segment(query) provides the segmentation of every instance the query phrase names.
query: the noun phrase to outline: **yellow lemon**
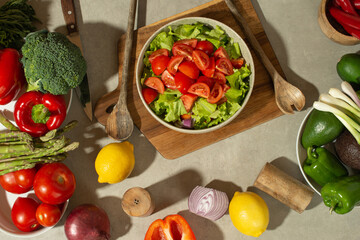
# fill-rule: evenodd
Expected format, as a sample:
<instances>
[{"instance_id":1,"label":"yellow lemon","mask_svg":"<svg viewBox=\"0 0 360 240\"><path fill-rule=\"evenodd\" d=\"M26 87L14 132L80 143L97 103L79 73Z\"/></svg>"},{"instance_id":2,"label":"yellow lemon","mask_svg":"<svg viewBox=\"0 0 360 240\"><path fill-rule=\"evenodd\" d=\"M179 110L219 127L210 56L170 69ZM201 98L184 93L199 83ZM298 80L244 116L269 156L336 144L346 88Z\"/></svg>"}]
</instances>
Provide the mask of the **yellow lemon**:
<instances>
[{"instance_id":1,"label":"yellow lemon","mask_svg":"<svg viewBox=\"0 0 360 240\"><path fill-rule=\"evenodd\" d=\"M255 237L259 237L266 229L268 225L269 221L269 213L267 205L261 197L255 193L251 192L235 192L235 193L229 205L229 214L233 224L241 233L251 236Z\"/></svg>"},{"instance_id":2,"label":"yellow lemon","mask_svg":"<svg viewBox=\"0 0 360 240\"><path fill-rule=\"evenodd\" d=\"M117 183L124 180L129 176L133 169L135 164L134 152L133 151L134 147L130 142L126 141L119 143L111 143L102 148L98 154L95 163L95 170L99 176L98 181L100 183L111 183L109 184Z\"/></svg>"}]
</instances>

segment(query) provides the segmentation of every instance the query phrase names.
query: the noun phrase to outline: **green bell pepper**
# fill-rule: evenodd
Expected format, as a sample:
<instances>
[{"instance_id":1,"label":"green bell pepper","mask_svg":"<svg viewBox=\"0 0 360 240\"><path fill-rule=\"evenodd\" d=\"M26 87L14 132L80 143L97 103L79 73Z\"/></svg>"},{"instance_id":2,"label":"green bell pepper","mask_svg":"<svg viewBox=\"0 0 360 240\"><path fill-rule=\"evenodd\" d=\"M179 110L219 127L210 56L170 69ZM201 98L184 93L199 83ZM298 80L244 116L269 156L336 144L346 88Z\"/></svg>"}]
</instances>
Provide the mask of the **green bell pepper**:
<instances>
[{"instance_id":1,"label":"green bell pepper","mask_svg":"<svg viewBox=\"0 0 360 240\"><path fill-rule=\"evenodd\" d=\"M322 186L331 181L335 180L339 177L346 176L348 175L348 171L340 162L336 157L336 156L326 149L322 147L307 147L307 157L304 163L303 168L304 172L310 177L317 183Z\"/></svg>"},{"instance_id":2,"label":"green bell pepper","mask_svg":"<svg viewBox=\"0 0 360 240\"><path fill-rule=\"evenodd\" d=\"M336 181L327 183L321 190L321 195L326 206L330 207L330 212L334 211L339 214L344 214L350 212L356 204L360 203L360 175L353 175L351 176L343 177Z\"/></svg>"},{"instance_id":3,"label":"green bell pepper","mask_svg":"<svg viewBox=\"0 0 360 240\"><path fill-rule=\"evenodd\" d=\"M335 139L341 134L344 129L343 125L335 116L335 115L329 112L325 112L313 109L308 118L305 125L301 140L302 146L306 149L312 146L321 146L331 142Z\"/></svg>"}]
</instances>

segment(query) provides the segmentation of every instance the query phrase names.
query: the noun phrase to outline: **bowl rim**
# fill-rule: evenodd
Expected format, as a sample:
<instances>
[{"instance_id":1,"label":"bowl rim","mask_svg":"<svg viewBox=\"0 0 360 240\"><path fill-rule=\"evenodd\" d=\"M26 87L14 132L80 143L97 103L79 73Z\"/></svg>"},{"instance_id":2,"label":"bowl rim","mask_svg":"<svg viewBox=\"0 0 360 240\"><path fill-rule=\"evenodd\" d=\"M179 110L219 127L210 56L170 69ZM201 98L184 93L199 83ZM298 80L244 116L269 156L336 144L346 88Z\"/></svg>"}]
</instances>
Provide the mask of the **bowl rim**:
<instances>
[{"instance_id":1,"label":"bowl rim","mask_svg":"<svg viewBox=\"0 0 360 240\"><path fill-rule=\"evenodd\" d=\"M135 73L136 75L136 81L137 91L142 102L145 107L150 114L161 124L166 127L181 133L196 134L206 133L214 131L219 129L223 127L228 124L237 117L244 108L249 100L254 86L255 78L255 69L254 62L251 51L241 36L230 27L222 22L210 18L204 17L185 17L170 22L162 26L151 35L145 43L142 48L137 60ZM200 22L206 25L213 25L212 26L219 25L229 36L229 32L238 37L239 38L233 41L238 43L244 46L240 48L242 54L245 50L248 54L246 61L249 66L251 70L251 73L249 81L249 91L244 99L240 109L235 113L231 117L225 121L209 128L203 129L189 129L177 127L171 124L166 122L155 114L146 103L141 93L142 92L141 79L141 75L143 67L143 57L146 50L147 50L150 43L159 33L165 30L168 26L172 25L176 25L185 24L186 21Z\"/></svg>"}]
</instances>

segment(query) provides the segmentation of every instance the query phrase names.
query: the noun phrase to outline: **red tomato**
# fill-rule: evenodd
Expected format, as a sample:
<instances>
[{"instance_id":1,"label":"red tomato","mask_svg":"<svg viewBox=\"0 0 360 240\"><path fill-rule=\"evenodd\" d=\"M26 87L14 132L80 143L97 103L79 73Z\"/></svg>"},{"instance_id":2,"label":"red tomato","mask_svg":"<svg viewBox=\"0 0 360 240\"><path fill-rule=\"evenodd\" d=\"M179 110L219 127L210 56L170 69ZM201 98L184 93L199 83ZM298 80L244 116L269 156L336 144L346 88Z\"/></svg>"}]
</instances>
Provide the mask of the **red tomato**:
<instances>
[{"instance_id":1,"label":"red tomato","mask_svg":"<svg viewBox=\"0 0 360 240\"><path fill-rule=\"evenodd\" d=\"M197 98L197 95L196 95L189 93L185 93L187 94L183 94L180 98L182 101L185 108L187 112L190 112ZM185 116L182 118L184 119L187 117ZM190 117L191 119L191 116Z\"/></svg>"},{"instance_id":2,"label":"red tomato","mask_svg":"<svg viewBox=\"0 0 360 240\"><path fill-rule=\"evenodd\" d=\"M144 84L149 87L156 90L160 93L163 94L165 90L165 88L163 82L157 77L149 77L149 78L145 80Z\"/></svg>"},{"instance_id":3,"label":"red tomato","mask_svg":"<svg viewBox=\"0 0 360 240\"><path fill-rule=\"evenodd\" d=\"M183 61L184 57L185 56L172 56L167 66L167 70L173 75L175 75L181 62Z\"/></svg>"},{"instance_id":4,"label":"red tomato","mask_svg":"<svg viewBox=\"0 0 360 240\"><path fill-rule=\"evenodd\" d=\"M229 56L224 47L221 46L215 51L214 56L216 59L221 58L225 58L229 59Z\"/></svg>"},{"instance_id":5,"label":"red tomato","mask_svg":"<svg viewBox=\"0 0 360 240\"><path fill-rule=\"evenodd\" d=\"M30 168L32 169L25 169L12 172L0 176L0 183L3 188L7 191L12 193L19 194L27 192L32 189L34 178L36 173L36 169L34 168Z\"/></svg>"},{"instance_id":6,"label":"red tomato","mask_svg":"<svg viewBox=\"0 0 360 240\"><path fill-rule=\"evenodd\" d=\"M218 102L223 96L223 89L221 85L217 82L216 82L210 93L210 95L207 100L208 102L213 104Z\"/></svg>"},{"instance_id":7,"label":"red tomato","mask_svg":"<svg viewBox=\"0 0 360 240\"><path fill-rule=\"evenodd\" d=\"M36 212L36 218L39 224L45 227L49 227L53 226L60 220L61 216L61 211L59 207L55 205L45 204L46 203L42 203L37 207Z\"/></svg>"},{"instance_id":8,"label":"red tomato","mask_svg":"<svg viewBox=\"0 0 360 240\"><path fill-rule=\"evenodd\" d=\"M187 93L187 92L189 88L194 82L194 80L190 78L183 73L181 72L177 72L175 75L175 83L176 87L180 92L184 94Z\"/></svg>"},{"instance_id":9,"label":"red tomato","mask_svg":"<svg viewBox=\"0 0 360 240\"><path fill-rule=\"evenodd\" d=\"M210 89L214 86L216 80L212 78L209 78L205 76L201 76L197 79L197 83L204 83L208 85Z\"/></svg>"},{"instance_id":10,"label":"red tomato","mask_svg":"<svg viewBox=\"0 0 360 240\"><path fill-rule=\"evenodd\" d=\"M169 64L170 58L167 56L162 56L164 55L160 56L159 56L154 59L151 65L152 69L156 76L157 75L161 75L163 71L167 68L168 62Z\"/></svg>"},{"instance_id":11,"label":"red tomato","mask_svg":"<svg viewBox=\"0 0 360 240\"><path fill-rule=\"evenodd\" d=\"M181 117L181 119L185 120L186 119L191 119L191 114L182 114Z\"/></svg>"},{"instance_id":12,"label":"red tomato","mask_svg":"<svg viewBox=\"0 0 360 240\"><path fill-rule=\"evenodd\" d=\"M197 67L194 63L189 61L184 61L186 62L182 62L179 66L179 71L183 73L192 79L197 79L200 73L199 69Z\"/></svg>"},{"instance_id":13,"label":"red tomato","mask_svg":"<svg viewBox=\"0 0 360 240\"><path fill-rule=\"evenodd\" d=\"M183 44L193 47L191 48L195 48L197 46L198 40L196 39L182 39L174 43L174 46L178 44Z\"/></svg>"},{"instance_id":14,"label":"red tomato","mask_svg":"<svg viewBox=\"0 0 360 240\"><path fill-rule=\"evenodd\" d=\"M164 55L165 56L169 56L169 51L166 49L159 49L155 51L149 56L149 62L152 63L152 62L156 57Z\"/></svg>"},{"instance_id":15,"label":"red tomato","mask_svg":"<svg viewBox=\"0 0 360 240\"><path fill-rule=\"evenodd\" d=\"M227 91L228 90L231 88L229 85L226 84L223 84L222 87L223 87L224 95Z\"/></svg>"},{"instance_id":16,"label":"red tomato","mask_svg":"<svg viewBox=\"0 0 360 240\"><path fill-rule=\"evenodd\" d=\"M146 103L149 104L155 100L158 95L158 92L155 90L151 88L143 88L142 91L143 97Z\"/></svg>"},{"instance_id":17,"label":"red tomato","mask_svg":"<svg viewBox=\"0 0 360 240\"><path fill-rule=\"evenodd\" d=\"M204 83L193 83L188 90L188 92L199 96L204 98L208 98L210 94L210 89L208 85Z\"/></svg>"},{"instance_id":18,"label":"red tomato","mask_svg":"<svg viewBox=\"0 0 360 240\"><path fill-rule=\"evenodd\" d=\"M233 67L237 69L240 69L244 64L245 63L245 59L243 58L240 58L236 59L232 59L231 62Z\"/></svg>"},{"instance_id":19,"label":"red tomato","mask_svg":"<svg viewBox=\"0 0 360 240\"><path fill-rule=\"evenodd\" d=\"M176 56L181 56L185 57L186 60L190 61L192 60L192 56L193 48L190 46L183 44L180 43L173 46L172 51L173 55Z\"/></svg>"},{"instance_id":20,"label":"red tomato","mask_svg":"<svg viewBox=\"0 0 360 240\"><path fill-rule=\"evenodd\" d=\"M192 56L197 67L201 70L205 70L209 67L210 63L210 60L208 55L204 52L200 50L194 50L192 54Z\"/></svg>"},{"instance_id":21,"label":"red tomato","mask_svg":"<svg viewBox=\"0 0 360 240\"><path fill-rule=\"evenodd\" d=\"M171 74L170 74L168 70L165 70L162 74L161 79L166 87L170 88L171 89L176 89L175 80L174 76Z\"/></svg>"},{"instance_id":22,"label":"red tomato","mask_svg":"<svg viewBox=\"0 0 360 240\"><path fill-rule=\"evenodd\" d=\"M199 41L196 46L196 49L201 50L206 53L206 54L210 56L213 53L214 49L214 45L210 42L206 40L202 41Z\"/></svg>"},{"instance_id":23,"label":"red tomato","mask_svg":"<svg viewBox=\"0 0 360 240\"><path fill-rule=\"evenodd\" d=\"M212 78L215 72L215 59L214 57L210 57L210 62L208 67L207 68L207 69L201 71L203 75L208 76L206 77Z\"/></svg>"},{"instance_id":24,"label":"red tomato","mask_svg":"<svg viewBox=\"0 0 360 240\"><path fill-rule=\"evenodd\" d=\"M72 172L65 164L61 163L51 163L43 166L37 173L35 177L34 184L34 191L36 195L43 203L52 204L60 204L64 202L70 198L73 194L75 190L76 186L76 182L75 177Z\"/></svg>"},{"instance_id":25,"label":"red tomato","mask_svg":"<svg viewBox=\"0 0 360 240\"><path fill-rule=\"evenodd\" d=\"M221 84L226 84L227 79L226 78L224 74L220 72L216 71L215 72L213 78L218 82Z\"/></svg>"},{"instance_id":26,"label":"red tomato","mask_svg":"<svg viewBox=\"0 0 360 240\"><path fill-rule=\"evenodd\" d=\"M26 197L28 198L18 197L15 202L12 208L11 213L11 217L14 224L19 230L26 232L30 232L35 230L39 228L40 226L36 219L36 210L39 205L37 201L32 198Z\"/></svg>"},{"instance_id":27,"label":"red tomato","mask_svg":"<svg viewBox=\"0 0 360 240\"><path fill-rule=\"evenodd\" d=\"M231 63L229 59L223 58L221 58L216 61L216 70L217 70L225 74L226 75L232 75L234 73L232 64Z\"/></svg>"}]
</instances>

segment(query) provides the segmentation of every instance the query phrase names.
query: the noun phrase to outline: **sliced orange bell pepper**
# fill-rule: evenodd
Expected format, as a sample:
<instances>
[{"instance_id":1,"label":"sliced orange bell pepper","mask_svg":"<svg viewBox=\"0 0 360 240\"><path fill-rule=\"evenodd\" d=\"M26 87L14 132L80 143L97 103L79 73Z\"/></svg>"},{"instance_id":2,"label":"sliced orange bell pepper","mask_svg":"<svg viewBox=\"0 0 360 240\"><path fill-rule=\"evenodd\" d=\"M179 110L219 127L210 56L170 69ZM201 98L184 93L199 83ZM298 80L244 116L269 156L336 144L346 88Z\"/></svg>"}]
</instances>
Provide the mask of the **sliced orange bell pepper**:
<instances>
[{"instance_id":1,"label":"sliced orange bell pepper","mask_svg":"<svg viewBox=\"0 0 360 240\"><path fill-rule=\"evenodd\" d=\"M164 220L160 219L155 220L150 226L145 236L145 240L196 240L195 236L192 230L186 220L181 216L177 214L167 216Z\"/></svg>"}]
</instances>

